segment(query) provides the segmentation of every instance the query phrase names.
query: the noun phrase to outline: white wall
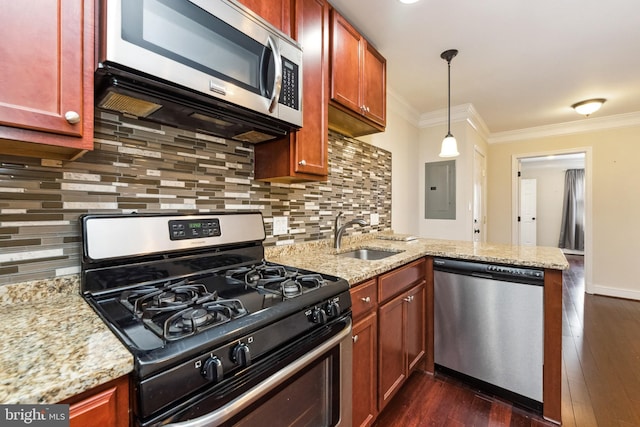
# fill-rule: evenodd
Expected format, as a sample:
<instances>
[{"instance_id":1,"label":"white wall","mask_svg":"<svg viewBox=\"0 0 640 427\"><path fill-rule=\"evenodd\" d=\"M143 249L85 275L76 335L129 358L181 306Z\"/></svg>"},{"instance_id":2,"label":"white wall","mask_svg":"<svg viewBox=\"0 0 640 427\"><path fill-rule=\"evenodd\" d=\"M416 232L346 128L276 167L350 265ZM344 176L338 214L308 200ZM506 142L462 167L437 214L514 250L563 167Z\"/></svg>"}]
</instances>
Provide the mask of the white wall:
<instances>
[{"instance_id":1,"label":"white wall","mask_svg":"<svg viewBox=\"0 0 640 427\"><path fill-rule=\"evenodd\" d=\"M601 130L557 136L540 137L506 143L489 144L488 184L489 188L489 241L509 244L512 240L510 224L512 220L511 179L511 164L514 156L521 157L531 153L590 148L592 152L592 165L587 161L586 168L592 171L592 193L591 197L592 213L592 249L590 255L593 264L584 268L592 268L592 273L586 284L589 291L600 294L640 300L640 264L637 259L640 252L640 228L637 223L640 213L640 181L637 176L640 153L640 126Z\"/></svg>"},{"instance_id":2,"label":"white wall","mask_svg":"<svg viewBox=\"0 0 640 427\"><path fill-rule=\"evenodd\" d=\"M446 124L427 127L420 130L420 146L417 155L417 165L419 180L417 189L419 201L419 233L421 237L456 240L472 240L473 236L472 220L473 216L473 159L475 146L486 156L487 151L486 142L466 120L451 123L451 132L456 138L460 155L455 158L456 164L456 220L450 220L424 219L425 193L425 163L446 160L438 156L442 141L447 132Z\"/></svg>"},{"instance_id":3,"label":"white wall","mask_svg":"<svg viewBox=\"0 0 640 427\"><path fill-rule=\"evenodd\" d=\"M418 180L415 158L419 142L419 131L417 126L412 123L411 112L406 112L406 107L392 96L387 96L387 124L385 132L359 137L358 139L392 152L392 228L396 233L409 234L418 234L418 219L419 209L418 200L415 194Z\"/></svg>"}]
</instances>

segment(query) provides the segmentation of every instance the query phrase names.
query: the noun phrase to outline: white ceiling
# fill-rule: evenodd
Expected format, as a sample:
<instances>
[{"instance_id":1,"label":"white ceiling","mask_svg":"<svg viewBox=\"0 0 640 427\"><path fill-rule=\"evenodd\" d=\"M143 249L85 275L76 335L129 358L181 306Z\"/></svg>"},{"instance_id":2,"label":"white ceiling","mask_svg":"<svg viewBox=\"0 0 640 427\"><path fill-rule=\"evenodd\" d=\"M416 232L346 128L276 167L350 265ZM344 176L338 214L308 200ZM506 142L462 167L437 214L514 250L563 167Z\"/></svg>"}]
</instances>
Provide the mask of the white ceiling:
<instances>
[{"instance_id":1,"label":"white ceiling","mask_svg":"<svg viewBox=\"0 0 640 427\"><path fill-rule=\"evenodd\" d=\"M570 108L573 103L590 98L606 98L607 102L592 118L640 111L640 0L421 0L416 4L405 5L396 0L330 0L331 4L357 28L387 59L387 84L391 93L407 103L420 115L447 108L447 62L439 57L444 50L458 49L460 54L451 61L451 101L453 107L471 103L492 133L570 122L585 119Z\"/></svg>"}]
</instances>

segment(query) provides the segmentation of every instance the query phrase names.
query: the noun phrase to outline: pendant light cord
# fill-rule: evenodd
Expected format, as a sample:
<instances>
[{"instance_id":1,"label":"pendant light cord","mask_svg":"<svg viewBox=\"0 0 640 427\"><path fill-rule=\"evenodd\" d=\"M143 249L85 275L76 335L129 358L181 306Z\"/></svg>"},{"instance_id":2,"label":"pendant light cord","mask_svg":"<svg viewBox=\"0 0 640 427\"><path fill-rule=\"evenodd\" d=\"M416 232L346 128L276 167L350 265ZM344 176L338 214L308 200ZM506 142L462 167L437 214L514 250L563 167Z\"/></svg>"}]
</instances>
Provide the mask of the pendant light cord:
<instances>
[{"instance_id":1,"label":"pendant light cord","mask_svg":"<svg viewBox=\"0 0 640 427\"><path fill-rule=\"evenodd\" d=\"M449 59L447 60L448 64L448 132L447 136L451 136L450 128L451 118L451 106L450 95L451 91L450 78L451 60Z\"/></svg>"}]
</instances>

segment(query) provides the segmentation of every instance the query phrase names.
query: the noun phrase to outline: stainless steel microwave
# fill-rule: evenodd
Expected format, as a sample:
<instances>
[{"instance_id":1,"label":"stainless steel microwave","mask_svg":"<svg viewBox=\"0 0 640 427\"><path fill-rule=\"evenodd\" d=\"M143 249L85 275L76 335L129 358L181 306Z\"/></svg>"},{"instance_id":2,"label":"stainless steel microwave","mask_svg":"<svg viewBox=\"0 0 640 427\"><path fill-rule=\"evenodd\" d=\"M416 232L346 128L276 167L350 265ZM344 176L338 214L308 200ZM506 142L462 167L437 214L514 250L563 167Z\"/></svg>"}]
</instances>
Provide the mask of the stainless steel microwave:
<instances>
[{"instance_id":1,"label":"stainless steel microwave","mask_svg":"<svg viewBox=\"0 0 640 427\"><path fill-rule=\"evenodd\" d=\"M103 0L100 4L98 26L98 63L96 73L96 105L100 108L117 111L135 117L184 128L204 131L221 137L256 143L283 136L302 126L302 51L300 45L243 6L232 0Z\"/></svg>"}]
</instances>

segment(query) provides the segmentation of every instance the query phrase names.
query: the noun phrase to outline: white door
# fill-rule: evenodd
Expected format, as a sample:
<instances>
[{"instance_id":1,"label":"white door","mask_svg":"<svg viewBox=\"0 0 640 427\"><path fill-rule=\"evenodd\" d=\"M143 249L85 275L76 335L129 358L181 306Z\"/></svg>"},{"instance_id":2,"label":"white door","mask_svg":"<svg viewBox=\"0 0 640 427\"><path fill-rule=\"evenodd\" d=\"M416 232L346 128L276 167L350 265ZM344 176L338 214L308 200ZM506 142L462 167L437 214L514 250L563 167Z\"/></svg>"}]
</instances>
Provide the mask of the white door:
<instances>
[{"instance_id":1,"label":"white door","mask_svg":"<svg viewBox=\"0 0 640 427\"><path fill-rule=\"evenodd\" d=\"M536 179L520 179L520 245L529 246L536 246Z\"/></svg>"},{"instance_id":2,"label":"white door","mask_svg":"<svg viewBox=\"0 0 640 427\"><path fill-rule=\"evenodd\" d=\"M473 236L472 240L475 242L486 242L484 229L486 223L486 219L483 200L484 200L484 193L486 174L485 158L484 155L476 150L474 150L474 166L473 207L473 225L472 223Z\"/></svg>"}]
</instances>

